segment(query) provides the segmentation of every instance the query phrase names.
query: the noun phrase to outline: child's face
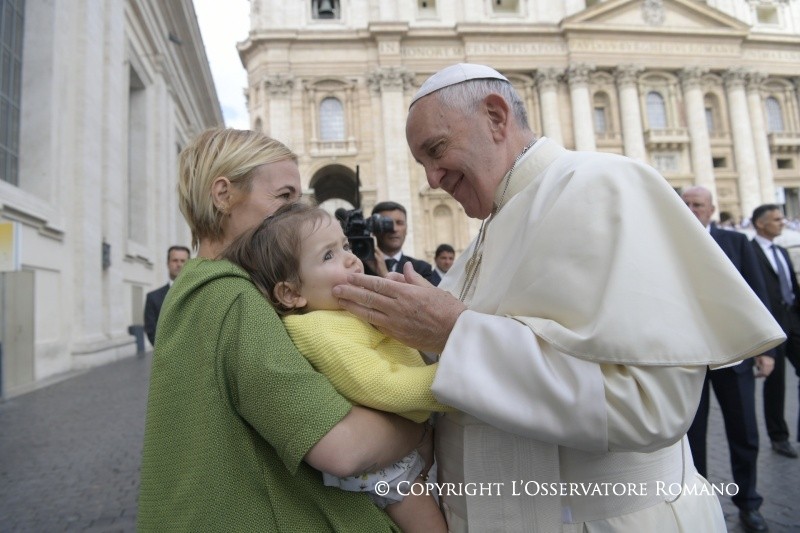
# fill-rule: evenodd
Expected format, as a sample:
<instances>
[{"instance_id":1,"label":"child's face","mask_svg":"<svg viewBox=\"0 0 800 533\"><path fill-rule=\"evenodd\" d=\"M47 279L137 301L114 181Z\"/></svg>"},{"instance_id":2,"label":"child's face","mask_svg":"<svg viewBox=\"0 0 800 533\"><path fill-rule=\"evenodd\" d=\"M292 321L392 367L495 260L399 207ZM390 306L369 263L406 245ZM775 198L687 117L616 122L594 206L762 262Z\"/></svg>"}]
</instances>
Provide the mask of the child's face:
<instances>
[{"instance_id":1,"label":"child's face","mask_svg":"<svg viewBox=\"0 0 800 533\"><path fill-rule=\"evenodd\" d=\"M350 246L339 223L330 218L323 221L302 243L300 258L300 277L301 281L300 294L307 302L305 309L309 311L320 310L340 310L337 299L331 294L334 286L347 283L347 274L364 272L362 262L350 250Z\"/></svg>"}]
</instances>

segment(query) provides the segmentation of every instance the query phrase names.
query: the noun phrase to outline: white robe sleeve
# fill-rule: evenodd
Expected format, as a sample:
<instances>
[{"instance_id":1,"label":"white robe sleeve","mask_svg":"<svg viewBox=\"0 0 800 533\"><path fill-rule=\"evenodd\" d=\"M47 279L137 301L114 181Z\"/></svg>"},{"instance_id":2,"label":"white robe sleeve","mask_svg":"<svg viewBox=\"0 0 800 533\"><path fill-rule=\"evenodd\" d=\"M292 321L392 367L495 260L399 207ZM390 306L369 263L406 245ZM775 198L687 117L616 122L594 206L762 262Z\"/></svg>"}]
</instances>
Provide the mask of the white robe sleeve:
<instances>
[{"instance_id":1,"label":"white robe sleeve","mask_svg":"<svg viewBox=\"0 0 800 533\"><path fill-rule=\"evenodd\" d=\"M535 336L527 326L510 318L465 311L458 319L440 359L432 389L437 399L504 431L567 447L591 451L644 451L661 448L680 439L693 419L706 368L664 367L638 367L618 365L601 365L563 354Z\"/></svg>"}]
</instances>

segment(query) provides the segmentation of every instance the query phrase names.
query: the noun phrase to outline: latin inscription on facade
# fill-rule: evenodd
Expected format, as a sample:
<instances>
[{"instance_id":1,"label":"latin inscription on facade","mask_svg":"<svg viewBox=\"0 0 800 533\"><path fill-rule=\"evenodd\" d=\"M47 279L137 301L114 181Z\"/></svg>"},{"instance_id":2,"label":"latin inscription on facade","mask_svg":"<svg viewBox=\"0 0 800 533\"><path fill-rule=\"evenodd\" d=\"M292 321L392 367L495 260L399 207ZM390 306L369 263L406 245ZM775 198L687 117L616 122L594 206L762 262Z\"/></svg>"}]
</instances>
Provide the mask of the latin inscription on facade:
<instances>
[{"instance_id":1,"label":"latin inscription on facade","mask_svg":"<svg viewBox=\"0 0 800 533\"><path fill-rule=\"evenodd\" d=\"M401 52L401 56L408 58L425 58L432 57L441 58L462 57L465 55L464 48L460 46L403 46Z\"/></svg>"},{"instance_id":2,"label":"latin inscription on facade","mask_svg":"<svg viewBox=\"0 0 800 533\"><path fill-rule=\"evenodd\" d=\"M590 39L576 39L569 42L570 51L601 52L609 52L613 53L628 52L641 54L676 55L690 55L739 56L741 52L740 46L721 43L699 43L668 41L657 42L627 41L622 40L617 41Z\"/></svg>"},{"instance_id":3,"label":"latin inscription on facade","mask_svg":"<svg viewBox=\"0 0 800 533\"><path fill-rule=\"evenodd\" d=\"M498 42L491 43L487 42L485 43L469 43L466 47L467 54L472 55L534 56L541 55L563 54L568 51L565 43L561 42L549 42L506 43Z\"/></svg>"}]
</instances>

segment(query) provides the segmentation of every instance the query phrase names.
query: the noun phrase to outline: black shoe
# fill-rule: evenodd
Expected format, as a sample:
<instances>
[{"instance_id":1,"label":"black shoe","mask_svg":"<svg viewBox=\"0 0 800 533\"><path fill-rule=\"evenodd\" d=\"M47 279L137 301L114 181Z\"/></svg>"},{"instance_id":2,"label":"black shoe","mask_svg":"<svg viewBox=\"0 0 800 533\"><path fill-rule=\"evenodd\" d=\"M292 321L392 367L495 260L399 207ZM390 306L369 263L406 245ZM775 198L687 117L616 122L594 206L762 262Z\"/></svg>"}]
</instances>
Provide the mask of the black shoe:
<instances>
[{"instance_id":1,"label":"black shoe","mask_svg":"<svg viewBox=\"0 0 800 533\"><path fill-rule=\"evenodd\" d=\"M755 509L750 510L740 510L739 517L745 529L748 533L757 532L765 532L769 531L766 521L759 511Z\"/></svg>"},{"instance_id":2,"label":"black shoe","mask_svg":"<svg viewBox=\"0 0 800 533\"><path fill-rule=\"evenodd\" d=\"M779 454L789 458L797 458L798 454L788 441L787 439L783 441L772 441L772 447L773 451Z\"/></svg>"}]
</instances>

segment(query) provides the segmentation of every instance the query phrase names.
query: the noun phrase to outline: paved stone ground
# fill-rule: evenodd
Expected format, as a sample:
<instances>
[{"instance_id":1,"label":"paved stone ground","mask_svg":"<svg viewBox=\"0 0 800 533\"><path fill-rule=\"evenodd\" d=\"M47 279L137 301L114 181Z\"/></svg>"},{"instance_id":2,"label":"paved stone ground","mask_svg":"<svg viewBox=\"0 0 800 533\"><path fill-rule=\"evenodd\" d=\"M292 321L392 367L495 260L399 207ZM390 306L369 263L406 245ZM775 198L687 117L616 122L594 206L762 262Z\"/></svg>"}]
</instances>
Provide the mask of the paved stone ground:
<instances>
[{"instance_id":1,"label":"paved stone ground","mask_svg":"<svg viewBox=\"0 0 800 533\"><path fill-rule=\"evenodd\" d=\"M150 361L149 355L144 358L130 358L90 370L0 404L0 531L42 533L67 531L104 532L135 532L140 462Z\"/></svg>"},{"instance_id":2,"label":"paved stone ground","mask_svg":"<svg viewBox=\"0 0 800 533\"><path fill-rule=\"evenodd\" d=\"M45 533L67 531L100 532L134 532L139 467L150 360L150 355L144 358L131 358L78 374L0 404L0 533L20 532ZM766 434L762 431L762 452L759 458L759 490L766 499L762 509L773 533L800 532L800 460L783 458L771 452ZM731 482L728 452L718 407L713 400L709 436L709 476L712 482ZM793 431L797 417L797 377L787 368L790 377L787 382L787 419ZM731 532L743 532L738 520L738 510L724 497L723 508ZM758 417L764 429L759 405Z\"/></svg>"},{"instance_id":3,"label":"paved stone ground","mask_svg":"<svg viewBox=\"0 0 800 533\"><path fill-rule=\"evenodd\" d=\"M767 520L771 533L781 533L800 532L800 459L788 459L773 452L763 420L762 399L763 380L756 380L756 407L759 424L760 442L757 491L765 498L760 511ZM721 482L732 482L729 453L722 420L718 404L714 398L709 423L708 459L709 479L712 483ZM798 418L798 380L794 373L794 367L787 363L787 381L785 417L790 429L790 440L795 449L800 450L795 432ZM738 518L738 510L729 499L722 497L721 501L730 533L746 533Z\"/></svg>"}]
</instances>

